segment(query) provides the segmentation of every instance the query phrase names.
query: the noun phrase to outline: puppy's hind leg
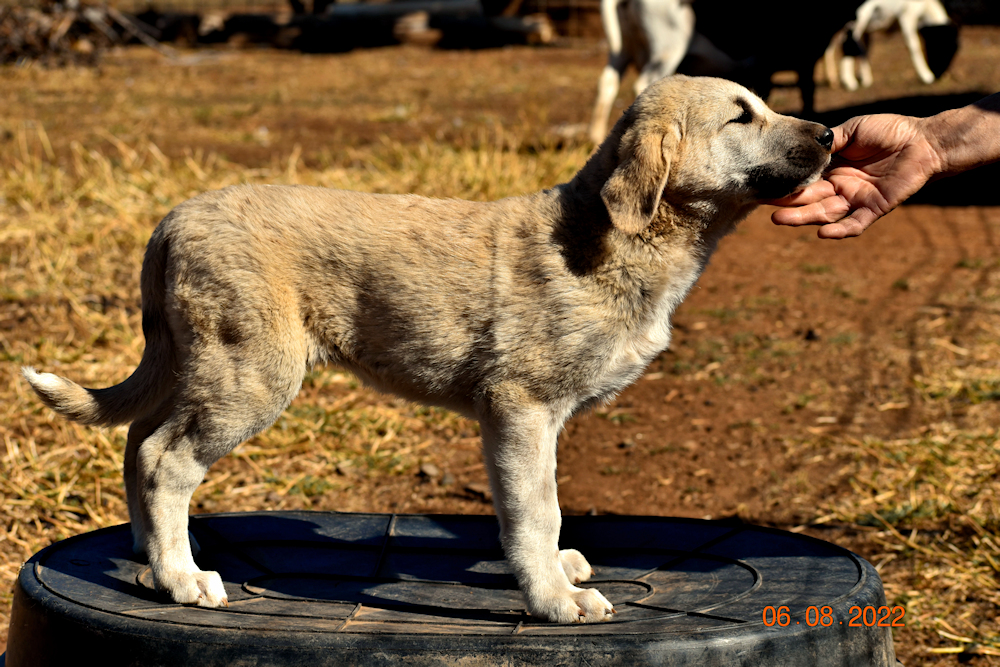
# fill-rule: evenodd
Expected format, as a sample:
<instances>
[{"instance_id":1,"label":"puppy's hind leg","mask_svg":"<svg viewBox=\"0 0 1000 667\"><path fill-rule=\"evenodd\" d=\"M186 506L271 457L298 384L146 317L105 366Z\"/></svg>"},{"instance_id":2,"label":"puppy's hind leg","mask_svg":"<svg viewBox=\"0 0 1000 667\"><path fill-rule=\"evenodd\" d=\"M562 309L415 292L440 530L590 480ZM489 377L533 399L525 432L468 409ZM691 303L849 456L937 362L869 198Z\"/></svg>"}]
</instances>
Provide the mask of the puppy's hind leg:
<instances>
[{"instance_id":1,"label":"puppy's hind leg","mask_svg":"<svg viewBox=\"0 0 1000 667\"><path fill-rule=\"evenodd\" d=\"M124 467L124 478L131 530L133 537L133 551L137 554L147 554L147 537L148 531L145 518L146 513L142 507L142 496L139 492L138 467L138 457L140 446L148 438L162 425L168 415L161 408L156 414L136 420L129 428L125 452ZM172 397L164 403L164 407L168 405Z\"/></svg>"},{"instance_id":2,"label":"puppy's hind leg","mask_svg":"<svg viewBox=\"0 0 1000 667\"><path fill-rule=\"evenodd\" d=\"M176 399L163 422L136 446L134 465L136 504L141 515L146 551L157 588L168 592L176 603L213 607L229 604L219 573L200 570L194 562L188 531L188 507L193 493L204 477L209 466L244 441L273 423L298 392L305 369L305 356L272 347L266 359L260 360L235 354L197 355L186 364L187 372L175 390ZM144 433L136 431L136 441Z\"/></svg>"},{"instance_id":3,"label":"puppy's hind leg","mask_svg":"<svg viewBox=\"0 0 1000 667\"><path fill-rule=\"evenodd\" d=\"M198 455L199 445L192 432L200 429L200 424L192 419L187 409L177 412L140 444L136 456L136 504L144 531L142 537L157 589L166 591L176 603L214 607L228 604L228 597L218 572L202 572L195 564L188 536L188 507L192 494L203 479L210 462Z\"/></svg>"},{"instance_id":4,"label":"puppy's hind leg","mask_svg":"<svg viewBox=\"0 0 1000 667\"><path fill-rule=\"evenodd\" d=\"M138 474L138 455L141 444L161 426L169 415L170 407L175 399L171 395L159 408L155 413L135 421L129 428L124 461L124 478L131 530L133 537L133 553L147 555L148 551L147 544L149 529L146 522L147 511L143 508L144 496L139 491L140 485ZM188 535L193 556L197 556L200 548L193 534Z\"/></svg>"},{"instance_id":5,"label":"puppy's hind leg","mask_svg":"<svg viewBox=\"0 0 1000 667\"><path fill-rule=\"evenodd\" d=\"M585 558L576 551L559 551L558 542L561 518L557 497L556 470L556 437L564 419L556 416L542 406L519 406L503 410L494 409L481 419L485 459L493 488L495 505L501 529L501 539L505 553L524 595L529 613L542 619L560 623L605 621L614 611L610 602L596 590L579 588L570 583L588 579L592 571Z\"/></svg>"}]
</instances>

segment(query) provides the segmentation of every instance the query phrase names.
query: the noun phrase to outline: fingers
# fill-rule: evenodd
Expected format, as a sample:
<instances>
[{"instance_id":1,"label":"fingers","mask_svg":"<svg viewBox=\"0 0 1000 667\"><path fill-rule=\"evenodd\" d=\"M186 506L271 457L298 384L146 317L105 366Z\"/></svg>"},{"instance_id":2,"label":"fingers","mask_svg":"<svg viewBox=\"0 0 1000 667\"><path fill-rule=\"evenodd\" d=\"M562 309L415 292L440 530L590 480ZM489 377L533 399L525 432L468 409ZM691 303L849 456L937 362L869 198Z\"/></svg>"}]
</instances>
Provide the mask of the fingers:
<instances>
[{"instance_id":1,"label":"fingers","mask_svg":"<svg viewBox=\"0 0 1000 667\"><path fill-rule=\"evenodd\" d=\"M832 183L824 179L816 182L799 191L793 193L779 199L767 200L763 200L762 203L780 206L800 206L817 202L827 197L835 196L836 192Z\"/></svg>"},{"instance_id":2,"label":"fingers","mask_svg":"<svg viewBox=\"0 0 1000 667\"><path fill-rule=\"evenodd\" d=\"M773 212L771 217L773 224L791 226L814 225L822 225L839 221L850 212L850 205L844 197L837 195L831 195L817 201L793 208L781 208Z\"/></svg>"},{"instance_id":3,"label":"fingers","mask_svg":"<svg viewBox=\"0 0 1000 667\"><path fill-rule=\"evenodd\" d=\"M772 215L772 220L775 224L789 226L821 225L818 234L819 238L828 239L839 239L860 236L880 215L866 208L856 210L848 216L844 217L850 210L848 203L842 197L832 197L816 203L794 209L778 209Z\"/></svg>"},{"instance_id":4,"label":"fingers","mask_svg":"<svg viewBox=\"0 0 1000 667\"><path fill-rule=\"evenodd\" d=\"M852 211L847 199L840 195L833 195L812 203L794 208L781 208L774 211L771 217L774 224L788 226L821 225L818 234L819 238L828 239L841 239L860 235L882 214L869 207L858 208Z\"/></svg>"},{"instance_id":5,"label":"fingers","mask_svg":"<svg viewBox=\"0 0 1000 667\"><path fill-rule=\"evenodd\" d=\"M818 237L825 239L840 239L859 236L879 217L866 209L861 209L856 211L850 216L836 222L824 225L818 230Z\"/></svg>"}]
</instances>

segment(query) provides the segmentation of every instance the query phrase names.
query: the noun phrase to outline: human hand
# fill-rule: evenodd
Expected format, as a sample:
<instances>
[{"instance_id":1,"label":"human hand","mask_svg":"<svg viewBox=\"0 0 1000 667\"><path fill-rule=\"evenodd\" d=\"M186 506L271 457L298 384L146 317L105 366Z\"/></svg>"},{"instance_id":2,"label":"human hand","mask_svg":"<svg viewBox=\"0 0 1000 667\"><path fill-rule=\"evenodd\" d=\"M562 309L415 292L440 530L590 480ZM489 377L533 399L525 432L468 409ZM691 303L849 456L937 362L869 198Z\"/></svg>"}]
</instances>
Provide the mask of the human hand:
<instances>
[{"instance_id":1,"label":"human hand","mask_svg":"<svg viewBox=\"0 0 1000 667\"><path fill-rule=\"evenodd\" d=\"M821 225L817 235L821 238L839 239L859 235L876 220L890 211L921 188L931 177L942 171L942 161L926 133L923 119L893 114L880 114L852 118L842 125L834 128L833 161L821 180L796 193L770 203L781 207L772 214L774 224L793 226Z\"/></svg>"}]
</instances>

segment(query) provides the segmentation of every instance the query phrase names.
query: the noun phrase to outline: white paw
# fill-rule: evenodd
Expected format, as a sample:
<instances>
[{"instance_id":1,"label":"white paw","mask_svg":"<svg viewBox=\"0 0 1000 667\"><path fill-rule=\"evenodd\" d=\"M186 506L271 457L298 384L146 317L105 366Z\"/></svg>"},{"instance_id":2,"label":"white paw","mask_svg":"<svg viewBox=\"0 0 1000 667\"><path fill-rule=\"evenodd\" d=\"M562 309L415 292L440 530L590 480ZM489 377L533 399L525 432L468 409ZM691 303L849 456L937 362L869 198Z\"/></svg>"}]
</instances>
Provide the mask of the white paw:
<instances>
[{"instance_id":1,"label":"white paw","mask_svg":"<svg viewBox=\"0 0 1000 667\"><path fill-rule=\"evenodd\" d=\"M611 603L596 589L583 589L572 587L561 595L542 601L535 605L529 604L529 613L534 617L557 623L588 623L609 620L615 611Z\"/></svg>"},{"instance_id":2,"label":"white paw","mask_svg":"<svg viewBox=\"0 0 1000 667\"><path fill-rule=\"evenodd\" d=\"M559 552L560 562L564 572L571 583L575 584L587 581L593 576L594 572L591 566L584 556L579 551L572 549L564 549Z\"/></svg>"},{"instance_id":3,"label":"white paw","mask_svg":"<svg viewBox=\"0 0 1000 667\"><path fill-rule=\"evenodd\" d=\"M612 604L596 589L577 589L579 591L572 594L572 598L578 606L577 617L577 621L582 623L609 620L612 615L616 613Z\"/></svg>"},{"instance_id":4,"label":"white paw","mask_svg":"<svg viewBox=\"0 0 1000 667\"><path fill-rule=\"evenodd\" d=\"M221 578L217 572L199 570L194 572L170 574L156 578L155 584L158 590L164 590L168 592L173 600L180 604L191 604L207 607L228 606L228 597Z\"/></svg>"}]
</instances>

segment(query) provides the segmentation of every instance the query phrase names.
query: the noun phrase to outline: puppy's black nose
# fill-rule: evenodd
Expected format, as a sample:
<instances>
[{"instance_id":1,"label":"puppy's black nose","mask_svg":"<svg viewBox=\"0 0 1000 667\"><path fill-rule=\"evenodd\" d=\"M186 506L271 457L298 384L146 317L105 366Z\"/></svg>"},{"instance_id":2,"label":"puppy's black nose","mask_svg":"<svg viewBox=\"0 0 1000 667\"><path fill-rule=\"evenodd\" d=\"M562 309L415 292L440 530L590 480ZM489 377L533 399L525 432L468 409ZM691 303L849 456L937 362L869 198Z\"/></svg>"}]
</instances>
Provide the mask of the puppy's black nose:
<instances>
[{"instance_id":1,"label":"puppy's black nose","mask_svg":"<svg viewBox=\"0 0 1000 667\"><path fill-rule=\"evenodd\" d=\"M831 129L825 128L823 132L816 137L816 141L826 150L830 150L832 146L834 138L834 135Z\"/></svg>"}]
</instances>

